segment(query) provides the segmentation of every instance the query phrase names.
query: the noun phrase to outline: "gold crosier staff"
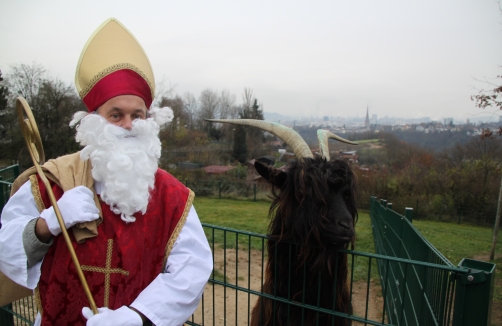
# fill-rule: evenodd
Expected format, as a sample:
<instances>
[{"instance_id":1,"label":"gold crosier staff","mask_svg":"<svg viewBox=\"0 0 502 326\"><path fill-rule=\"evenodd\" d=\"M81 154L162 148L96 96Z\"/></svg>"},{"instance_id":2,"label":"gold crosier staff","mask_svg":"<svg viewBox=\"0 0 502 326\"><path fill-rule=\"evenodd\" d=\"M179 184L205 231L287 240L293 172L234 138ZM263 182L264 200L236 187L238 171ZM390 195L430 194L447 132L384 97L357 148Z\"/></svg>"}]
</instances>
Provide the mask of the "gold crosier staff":
<instances>
[{"instance_id":1,"label":"gold crosier staff","mask_svg":"<svg viewBox=\"0 0 502 326\"><path fill-rule=\"evenodd\" d=\"M59 224L64 238L79 278L92 310L94 314L98 313L96 305L89 288L67 231L55 197L50 184L41 167L45 162L45 156L39 131L30 106L24 98L20 96L16 99L16 104L20 126L29 152L37 172L46 188L48 194Z\"/></svg>"}]
</instances>

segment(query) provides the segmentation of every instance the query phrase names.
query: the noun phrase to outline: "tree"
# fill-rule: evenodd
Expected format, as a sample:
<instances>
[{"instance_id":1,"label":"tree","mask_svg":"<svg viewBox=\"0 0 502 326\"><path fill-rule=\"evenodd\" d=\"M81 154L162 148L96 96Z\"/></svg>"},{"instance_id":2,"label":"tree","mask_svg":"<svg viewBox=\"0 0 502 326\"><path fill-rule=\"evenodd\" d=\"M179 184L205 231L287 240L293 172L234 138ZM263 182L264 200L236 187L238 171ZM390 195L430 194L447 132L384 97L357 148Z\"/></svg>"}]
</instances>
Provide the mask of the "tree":
<instances>
[{"instance_id":1,"label":"tree","mask_svg":"<svg viewBox=\"0 0 502 326\"><path fill-rule=\"evenodd\" d=\"M3 84L3 82L2 73L0 69L0 114L1 114L7 109L8 97L9 94L8 87Z\"/></svg>"},{"instance_id":2,"label":"tree","mask_svg":"<svg viewBox=\"0 0 502 326\"><path fill-rule=\"evenodd\" d=\"M238 113L236 107L234 106L235 100L235 95L231 94L229 90L223 90L221 93L220 98L218 102L219 106L219 118L222 119L226 119L230 118L231 119L237 117Z\"/></svg>"},{"instance_id":3,"label":"tree","mask_svg":"<svg viewBox=\"0 0 502 326\"><path fill-rule=\"evenodd\" d=\"M74 140L75 130L69 127L69 122L76 111L87 110L75 92L72 86L49 76L46 71L41 65L34 63L32 65L20 64L11 66L11 73L7 75L6 81L10 89L10 100L3 120L7 126L6 139L0 150L2 157L18 161L22 167L27 167L32 164L24 144L24 140L19 127L15 105L16 96L22 96L26 99L32 110L42 139L46 159L58 157L78 150L78 145Z\"/></svg>"},{"instance_id":4,"label":"tree","mask_svg":"<svg viewBox=\"0 0 502 326\"><path fill-rule=\"evenodd\" d=\"M11 94L16 97L19 96L23 96L30 105L36 107L37 105L37 96L40 89L47 76L47 72L43 66L34 62L30 65L24 64L11 65L11 72L7 77L11 90Z\"/></svg>"},{"instance_id":5,"label":"tree","mask_svg":"<svg viewBox=\"0 0 502 326\"><path fill-rule=\"evenodd\" d=\"M189 115L189 127L191 131L194 127L194 116L198 109L198 104L197 100L194 95L189 92L186 92L183 97L184 106L185 110Z\"/></svg>"},{"instance_id":6,"label":"tree","mask_svg":"<svg viewBox=\"0 0 502 326\"><path fill-rule=\"evenodd\" d=\"M484 109L488 107L495 107L502 111L502 85L498 85L493 83L489 83L495 88L488 90L481 90L478 95L471 96L471 100L475 101L478 108ZM494 256L495 247L497 242L499 226L502 212L502 180L501 182L501 186L499 190L498 206L496 216L496 220L493 235L492 246L490 254L490 260L493 260ZM482 139L493 136L493 132L488 129L483 129L481 137ZM502 127L498 127L500 128L496 132L497 136L502 136ZM500 74L497 78L502 78ZM500 2L499 4L499 11L500 9Z\"/></svg>"},{"instance_id":7,"label":"tree","mask_svg":"<svg viewBox=\"0 0 502 326\"><path fill-rule=\"evenodd\" d=\"M214 119L217 117L219 102L220 100L218 94L214 91L210 89L206 89L201 92L199 99L199 109L198 116L200 125L204 131L209 133L212 128L216 128L210 123L205 121L205 119Z\"/></svg>"},{"instance_id":8,"label":"tree","mask_svg":"<svg viewBox=\"0 0 502 326\"><path fill-rule=\"evenodd\" d=\"M241 119L247 119L264 120L263 113L259 106L256 98L254 98L252 90L245 87L243 97L243 103L240 110L239 115ZM248 152L250 157L257 158L260 154L263 142L263 131L257 128L251 127L244 127L245 132L247 136L246 137L247 152Z\"/></svg>"},{"instance_id":9,"label":"tree","mask_svg":"<svg viewBox=\"0 0 502 326\"><path fill-rule=\"evenodd\" d=\"M495 107L502 111L502 85L498 85L494 83L487 82L495 88L487 90L480 90L478 95L471 96L471 100L476 101L476 107L483 109L490 107ZM502 74L496 77L498 78L502 78Z\"/></svg>"},{"instance_id":10,"label":"tree","mask_svg":"<svg viewBox=\"0 0 502 326\"><path fill-rule=\"evenodd\" d=\"M238 108L235 104L235 95L230 93L231 92L227 90L222 90L219 101L219 115L220 119L234 119L238 117ZM232 142L234 126L230 124L222 124L219 129L221 133L220 136L224 139L228 141L229 143Z\"/></svg>"},{"instance_id":11,"label":"tree","mask_svg":"<svg viewBox=\"0 0 502 326\"><path fill-rule=\"evenodd\" d=\"M8 87L6 87L3 83L2 73L0 69L0 116L5 116L7 112L8 94L9 94ZM4 124L0 124L0 138L2 139L6 139L7 130L7 126L4 126ZM4 117L1 119L3 120L6 118Z\"/></svg>"},{"instance_id":12,"label":"tree","mask_svg":"<svg viewBox=\"0 0 502 326\"><path fill-rule=\"evenodd\" d=\"M74 152L78 150L78 145L74 139L74 130L68 126L74 112L86 110L80 99L76 94L72 86L65 83L60 80L47 78L45 79L36 95L37 106L32 108L44 145L45 153L47 158L53 158Z\"/></svg>"},{"instance_id":13,"label":"tree","mask_svg":"<svg viewBox=\"0 0 502 326\"><path fill-rule=\"evenodd\" d=\"M234 131L233 150L232 154L233 158L240 162L242 164L246 163L247 159L247 154L248 154L246 142L246 134L245 127L240 125L236 125Z\"/></svg>"},{"instance_id":14,"label":"tree","mask_svg":"<svg viewBox=\"0 0 502 326\"><path fill-rule=\"evenodd\" d=\"M497 109L502 111L502 85L498 85L494 83L486 81L486 83L490 84L492 88L487 90L483 89L479 91L479 94L471 96L471 100L475 101L477 107L483 109L490 107L498 108ZM494 132L488 129L483 129L482 138L491 137ZM502 135L502 128L499 128L496 132L497 135ZM498 78L502 78L502 74L496 77Z\"/></svg>"},{"instance_id":15,"label":"tree","mask_svg":"<svg viewBox=\"0 0 502 326\"><path fill-rule=\"evenodd\" d=\"M179 130L180 126L188 126L190 118L190 114L185 110L185 105L183 99L177 95L173 97L163 97L160 102L160 107L170 107L173 111L173 120L171 124L171 129Z\"/></svg>"},{"instance_id":16,"label":"tree","mask_svg":"<svg viewBox=\"0 0 502 326\"><path fill-rule=\"evenodd\" d=\"M247 142L249 153L252 158L259 158L263 143L263 131L257 128L249 128L247 136ZM260 120L264 120L263 113L260 107L257 103L257 99L255 97L253 104L251 108L251 119Z\"/></svg>"},{"instance_id":17,"label":"tree","mask_svg":"<svg viewBox=\"0 0 502 326\"><path fill-rule=\"evenodd\" d=\"M164 77L159 81L156 82L155 93L153 101L153 106L157 106L162 107L162 100L166 98L173 98L174 94L175 86L172 85L167 78Z\"/></svg>"}]
</instances>

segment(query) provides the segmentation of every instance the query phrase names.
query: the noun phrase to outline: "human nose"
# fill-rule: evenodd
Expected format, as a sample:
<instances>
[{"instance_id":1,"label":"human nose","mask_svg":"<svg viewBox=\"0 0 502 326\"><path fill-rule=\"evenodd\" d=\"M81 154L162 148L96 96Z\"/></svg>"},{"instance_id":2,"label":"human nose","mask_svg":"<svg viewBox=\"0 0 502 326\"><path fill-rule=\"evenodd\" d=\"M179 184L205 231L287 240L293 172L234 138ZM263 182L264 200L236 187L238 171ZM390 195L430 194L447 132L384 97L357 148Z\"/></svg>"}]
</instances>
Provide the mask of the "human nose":
<instances>
[{"instance_id":1,"label":"human nose","mask_svg":"<svg viewBox=\"0 0 502 326\"><path fill-rule=\"evenodd\" d=\"M125 116L127 117L124 117L122 122L121 127L127 130L131 130L132 128L132 123L133 119L129 116Z\"/></svg>"}]
</instances>

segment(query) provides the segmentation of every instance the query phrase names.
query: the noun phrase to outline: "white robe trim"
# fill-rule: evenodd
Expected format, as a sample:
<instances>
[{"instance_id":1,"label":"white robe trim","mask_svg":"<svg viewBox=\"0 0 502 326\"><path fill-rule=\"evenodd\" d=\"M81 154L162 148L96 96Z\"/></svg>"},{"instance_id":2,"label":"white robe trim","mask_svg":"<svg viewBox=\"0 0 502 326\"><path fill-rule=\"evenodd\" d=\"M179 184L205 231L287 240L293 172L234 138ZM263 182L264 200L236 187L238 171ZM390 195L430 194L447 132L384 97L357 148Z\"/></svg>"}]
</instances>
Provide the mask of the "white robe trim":
<instances>
[{"instance_id":1,"label":"white robe trim","mask_svg":"<svg viewBox=\"0 0 502 326\"><path fill-rule=\"evenodd\" d=\"M164 269L138 296L131 306L141 312L156 325L182 325L193 313L197 307L201 298L203 290L213 268L212 256L210 248L196 212L192 205L189 212L186 222L179 235L169 256ZM3 209L1 219L2 227L0 231L0 271L19 284L31 289L35 288L40 278L42 261L27 270L27 260L22 241L22 233L27 223L31 220L40 216L31 189L31 185L28 180L10 199ZM95 186L96 191L100 193L101 185L97 182ZM40 315L38 314L34 325L40 325Z\"/></svg>"}]
</instances>

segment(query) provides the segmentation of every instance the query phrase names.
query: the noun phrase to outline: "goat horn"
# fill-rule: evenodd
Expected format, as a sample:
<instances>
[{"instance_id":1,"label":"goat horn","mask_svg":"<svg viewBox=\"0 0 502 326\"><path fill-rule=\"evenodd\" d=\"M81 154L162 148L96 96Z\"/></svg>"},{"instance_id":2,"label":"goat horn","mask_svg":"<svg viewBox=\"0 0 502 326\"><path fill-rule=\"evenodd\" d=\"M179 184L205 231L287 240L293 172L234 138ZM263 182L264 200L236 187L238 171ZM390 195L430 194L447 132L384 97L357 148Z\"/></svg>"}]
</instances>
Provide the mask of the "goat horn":
<instances>
[{"instance_id":1,"label":"goat horn","mask_svg":"<svg viewBox=\"0 0 502 326\"><path fill-rule=\"evenodd\" d=\"M353 145L358 145L358 143L347 140L329 131L321 129L320 128L317 132L318 139L319 141L320 153L322 157L329 161L330 159L329 149L328 144L328 139L335 139L342 142Z\"/></svg>"},{"instance_id":2,"label":"goat horn","mask_svg":"<svg viewBox=\"0 0 502 326\"><path fill-rule=\"evenodd\" d=\"M268 122L263 120L247 119L204 119L207 121L212 122L227 123L241 125L251 126L259 128L273 134L281 139L289 145L293 150L298 159L303 158L313 158L312 152L307 144L303 139L297 132L292 129L280 124L272 122Z\"/></svg>"}]
</instances>

